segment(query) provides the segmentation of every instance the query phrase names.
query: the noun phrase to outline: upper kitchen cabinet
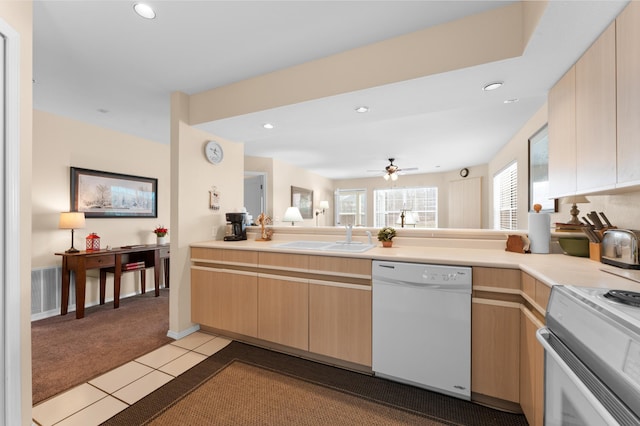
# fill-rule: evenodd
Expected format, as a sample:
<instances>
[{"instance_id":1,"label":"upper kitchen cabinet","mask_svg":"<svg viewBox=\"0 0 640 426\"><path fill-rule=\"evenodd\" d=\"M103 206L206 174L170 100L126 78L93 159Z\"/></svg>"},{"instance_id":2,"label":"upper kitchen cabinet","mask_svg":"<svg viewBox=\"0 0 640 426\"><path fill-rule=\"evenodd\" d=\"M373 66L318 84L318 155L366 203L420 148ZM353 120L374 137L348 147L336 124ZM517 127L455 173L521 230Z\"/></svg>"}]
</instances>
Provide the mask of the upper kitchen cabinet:
<instances>
[{"instance_id":1,"label":"upper kitchen cabinet","mask_svg":"<svg viewBox=\"0 0 640 426\"><path fill-rule=\"evenodd\" d=\"M616 166L617 162L616 143L616 37L615 22L610 25L577 62L575 67L576 103L576 182L577 192L584 193L613 189L616 183Z\"/></svg>"},{"instance_id":2,"label":"upper kitchen cabinet","mask_svg":"<svg viewBox=\"0 0 640 426\"><path fill-rule=\"evenodd\" d=\"M640 160L640 143L638 143L638 135L640 135L640 121L638 117L640 113L640 57L638 53L640 48L640 3L632 1L618 17L616 22L617 50L617 128L618 132L617 161L617 176L618 186L640 185L640 168L638 164Z\"/></svg>"},{"instance_id":3,"label":"upper kitchen cabinet","mask_svg":"<svg viewBox=\"0 0 640 426\"><path fill-rule=\"evenodd\" d=\"M557 197L575 194L576 190L576 137L575 66L570 68L567 72L549 92L548 99L549 170L550 195Z\"/></svg>"}]
</instances>

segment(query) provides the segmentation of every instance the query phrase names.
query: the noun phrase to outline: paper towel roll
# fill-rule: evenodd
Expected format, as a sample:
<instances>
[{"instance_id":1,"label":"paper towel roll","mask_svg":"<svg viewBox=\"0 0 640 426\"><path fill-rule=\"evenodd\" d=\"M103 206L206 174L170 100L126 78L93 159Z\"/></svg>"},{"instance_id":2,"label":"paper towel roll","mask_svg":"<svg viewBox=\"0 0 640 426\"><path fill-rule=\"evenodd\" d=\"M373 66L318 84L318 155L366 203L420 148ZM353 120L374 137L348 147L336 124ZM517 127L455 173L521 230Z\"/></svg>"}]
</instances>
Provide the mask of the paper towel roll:
<instances>
[{"instance_id":1,"label":"paper towel roll","mask_svg":"<svg viewBox=\"0 0 640 426\"><path fill-rule=\"evenodd\" d=\"M550 223L550 215L546 213L529 213L529 229L530 249L531 253L545 254L550 252L550 238L551 234Z\"/></svg>"}]
</instances>

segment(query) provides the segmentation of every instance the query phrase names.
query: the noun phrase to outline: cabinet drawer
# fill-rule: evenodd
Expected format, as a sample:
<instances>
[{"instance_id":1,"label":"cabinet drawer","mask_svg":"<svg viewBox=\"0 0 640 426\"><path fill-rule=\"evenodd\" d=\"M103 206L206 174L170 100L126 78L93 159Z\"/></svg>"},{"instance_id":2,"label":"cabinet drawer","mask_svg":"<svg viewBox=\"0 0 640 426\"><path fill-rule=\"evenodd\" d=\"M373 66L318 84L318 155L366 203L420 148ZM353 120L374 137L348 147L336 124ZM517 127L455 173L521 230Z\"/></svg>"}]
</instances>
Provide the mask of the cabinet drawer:
<instances>
[{"instance_id":1,"label":"cabinet drawer","mask_svg":"<svg viewBox=\"0 0 640 426\"><path fill-rule=\"evenodd\" d=\"M115 254L103 254L105 255L87 256L85 259L85 269L101 268L106 267L115 266Z\"/></svg>"},{"instance_id":2,"label":"cabinet drawer","mask_svg":"<svg viewBox=\"0 0 640 426\"><path fill-rule=\"evenodd\" d=\"M310 272L320 274L355 277L369 279L371 278L372 263L370 259L359 259L346 257L318 256L310 256L309 263L309 268Z\"/></svg>"},{"instance_id":3,"label":"cabinet drawer","mask_svg":"<svg viewBox=\"0 0 640 426\"><path fill-rule=\"evenodd\" d=\"M519 269L490 268L484 267L473 267L472 271L473 281L473 287L494 287L519 291L521 287L520 281L521 279L521 273Z\"/></svg>"},{"instance_id":4,"label":"cabinet drawer","mask_svg":"<svg viewBox=\"0 0 640 426\"><path fill-rule=\"evenodd\" d=\"M272 269L279 269L287 271L302 271L306 272L308 270L309 260L309 255L290 254L266 252L258 252L258 263L260 267Z\"/></svg>"},{"instance_id":5,"label":"cabinet drawer","mask_svg":"<svg viewBox=\"0 0 640 426\"><path fill-rule=\"evenodd\" d=\"M522 272L521 274L522 278L522 290L526 296L527 296L537 304L544 311L546 311L547 305L551 290L551 288L542 282L538 280L526 273Z\"/></svg>"},{"instance_id":6,"label":"cabinet drawer","mask_svg":"<svg viewBox=\"0 0 640 426\"><path fill-rule=\"evenodd\" d=\"M245 250L232 250L213 248L203 248L193 247L191 250L191 257L192 261L198 261L200 260L217 262L225 264L248 265L256 265L258 261L258 252Z\"/></svg>"}]
</instances>

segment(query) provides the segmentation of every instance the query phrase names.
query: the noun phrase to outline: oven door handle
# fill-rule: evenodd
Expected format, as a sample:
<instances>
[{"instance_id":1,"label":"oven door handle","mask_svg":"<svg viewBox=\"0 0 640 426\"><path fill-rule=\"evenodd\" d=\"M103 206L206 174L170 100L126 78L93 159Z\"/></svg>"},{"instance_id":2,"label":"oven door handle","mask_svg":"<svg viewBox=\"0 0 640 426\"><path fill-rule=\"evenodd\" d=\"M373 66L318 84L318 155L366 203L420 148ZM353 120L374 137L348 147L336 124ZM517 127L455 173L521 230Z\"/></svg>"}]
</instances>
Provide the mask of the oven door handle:
<instances>
[{"instance_id":1,"label":"oven door handle","mask_svg":"<svg viewBox=\"0 0 640 426\"><path fill-rule=\"evenodd\" d=\"M606 422L613 425L618 424L618 422L609 412L598 399L576 374L567 363L562 355L555 350L548 341L551 338L557 338L545 327L539 329L536 333L537 340L541 343L546 353L551 355L561 369L573 383L582 395L589 401L591 405ZM576 356L573 361L580 362ZM567 356L575 357L570 353Z\"/></svg>"}]
</instances>

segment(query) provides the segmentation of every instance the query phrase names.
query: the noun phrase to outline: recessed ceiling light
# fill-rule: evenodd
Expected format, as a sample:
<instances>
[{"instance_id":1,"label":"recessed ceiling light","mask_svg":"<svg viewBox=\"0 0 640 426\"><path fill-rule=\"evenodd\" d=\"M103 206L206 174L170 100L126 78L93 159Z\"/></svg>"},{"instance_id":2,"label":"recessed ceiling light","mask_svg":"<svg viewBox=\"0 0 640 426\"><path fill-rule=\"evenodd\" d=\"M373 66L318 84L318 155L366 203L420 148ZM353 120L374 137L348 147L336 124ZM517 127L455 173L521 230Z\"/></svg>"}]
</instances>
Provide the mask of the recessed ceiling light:
<instances>
[{"instance_id":1,"label":"recessed ceiling light","mask_svg":"<svg viewBox=\"0 0 640 426\"><path fill-rule=\"evenodd\" d=\"M156 15L155 11L149 5L142 3L136 3L133 7L135 12L140 16L146 19L153 19L157 16Z\"/></svg>"},{"instance_id":2,"label":"recessed ceiling light","mask_svg":"<svg viewBox=\"0 0 640 426\"><path fill-rule=\"evenodd\" d=\"M513 99L508 99L503 102L506 104L516 103L520 101L519 100L518 98L511 98Z\"/></svg>"},{"instance_id":3,"label":"recessed ceiling light","mask_svg":"<svg viewBox=\"0 0 640 426\"><path fill-rule=\"evenodd\" d=\"M273 129L274 127L274 125L270 123L265 123L264 125L263 123L263 128L268 129Z\"/></svg>"},{"instance_id":4,"label":"recessed ceiling light","mask_svg":"<svg viewBox=\"0 0 640 426\"><path fill-rule=\"evenodd\" d=\"M369 107L365 106L359 106L355 108L355 111L358 113L365 113L369 111Z\"/></svg>"},{"instance_id":5,"label":"recessed ceiling light","mask_svg":"<svg viewBox=\"0 0 640 426\"><path fill-rule=\"evenodd\" d=\"M500 88L503 84L503 82L497 81L498 82L493 82L485 85L483 88L484 91L491 91Z\"/></svg>"}]
</instances>

